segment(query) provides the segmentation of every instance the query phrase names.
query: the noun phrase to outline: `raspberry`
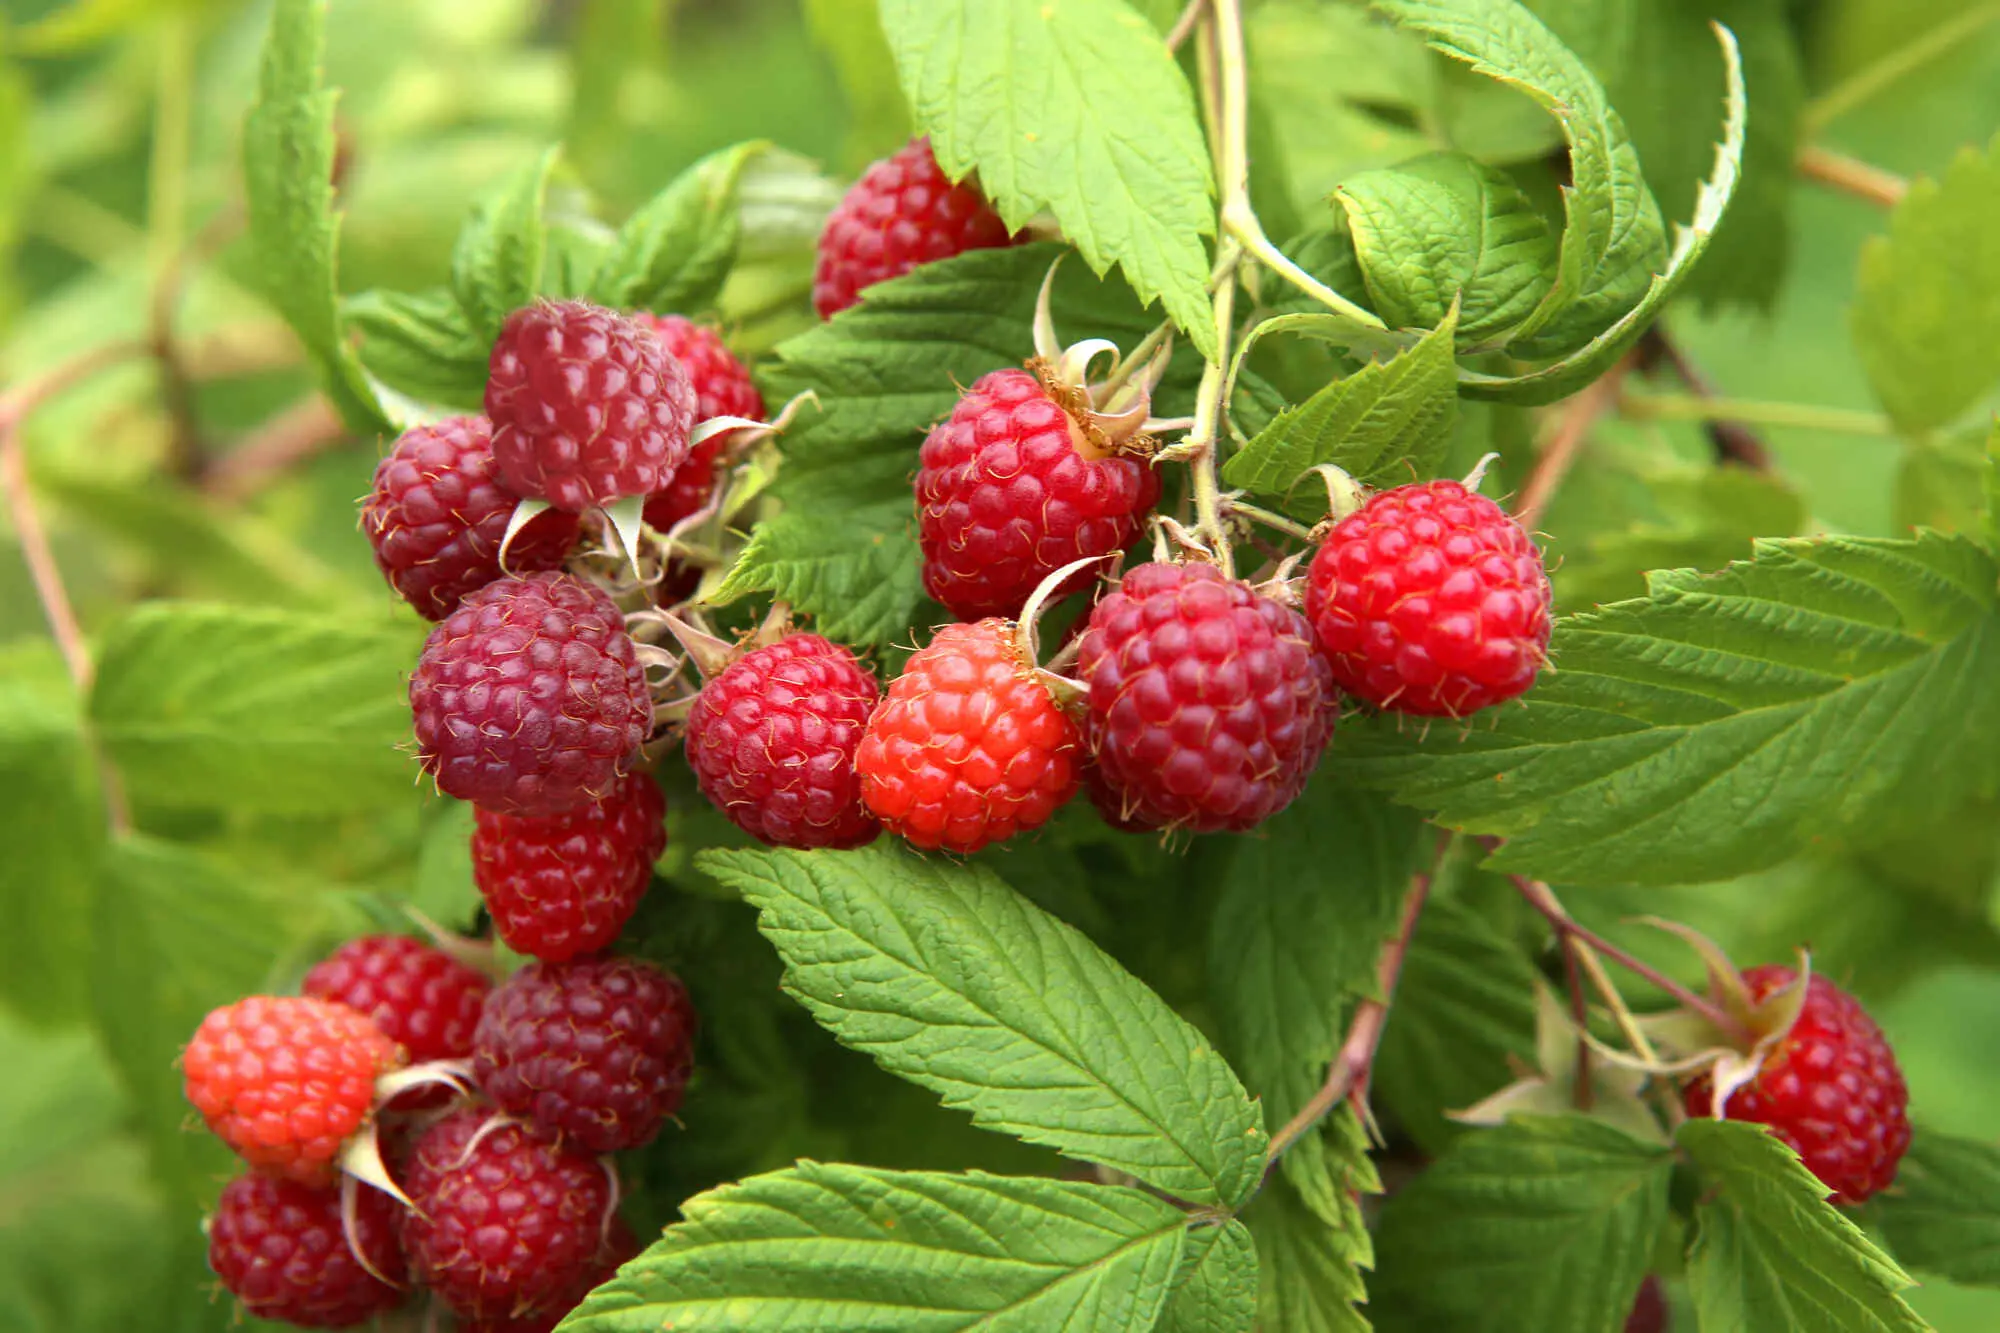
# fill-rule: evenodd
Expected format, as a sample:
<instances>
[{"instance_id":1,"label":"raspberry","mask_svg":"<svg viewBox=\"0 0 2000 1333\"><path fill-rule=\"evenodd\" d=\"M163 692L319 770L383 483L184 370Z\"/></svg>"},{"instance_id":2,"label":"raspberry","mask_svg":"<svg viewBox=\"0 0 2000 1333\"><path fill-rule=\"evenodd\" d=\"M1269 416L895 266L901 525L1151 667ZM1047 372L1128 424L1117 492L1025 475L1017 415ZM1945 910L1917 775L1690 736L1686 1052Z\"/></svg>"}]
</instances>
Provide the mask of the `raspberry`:
<instances>
[{"instance_id":1,"label":"raspberry","mask_svg":"<svg viewBox=\"0 0 2000 1333\"><path fill-rule=\"evenodd\" d=\"M421 762L444 792L502 814L550 815L579 805L610 789L652 727L648 686L617 607L600 589L566 575L542 573L497 581L471 595L431 633L411 681L410 695Z\"/></svg>"},{"instance_id":2,"label":"raspberry","mask_svg":"<svg viewBox=\"0 0 2000 1333\"><path fill-rule=\"evenodd\" d=\"M638 1147L650 1141L679 1104L692 1066L696 1019L687 992L677 978L637 959L597 958L561 964L537 963L524 968L492 995L481 1018L476 1041L474 1077L481 1090L504 1110L528 1118L577 1146L597 1154Z\"/></svg>"},{"instance_id":3,"label":"raspberry","mask_svg":"<svg viewBox=\"0 0 2000 1333\"><path fill-rule=\"evenodd\" d=\"M922 448L915 486L926 591L961 620L1017 613L1043 577L1077 559L1114 553L1130 545L1159 494L1158 474L1143 460L1109 453L1091 444L1082 427L1031 372L1011 369L987 373L963 395L950 417L931 431ZM1083 586L1093 575L1087 568L1065 583L1067 591Z\"/></svg>"},{"instance_id":4,"label":"raspberry","mask_svg":"<svg viewBox=\"0 0 2000 1333\"><path fill-rule=\"evenodd\" d=\"M880 828L862 802L854 765L855 753L881 693L875 678L847 649L814 634L798 633L744 655L704 685L688 717L685 750L703 795L740 827L764 843L795 848L853 848L873 840Z\"/></svg>"},{"instance_id":5,"label":"raspberry","mask_svg":"<svg viewBox=\"0 0 2000 1333\"><path fill-rule=\"evenodd\" d=\"M557 1297L537 1313L516 1318L499 1318L479 1321L465 1327L462 1333L552 1333L564 1317L571 1312L598 1286L612 1277L621 1265L637 1255L640 1248L630 1229L620 1220L614 1218L609 1235L589 1270L576 1282L571 1290Z\"/></svg>"},{"instance_id":6,"label":"raspberry","mask_svg":"<svg viewBox=\"0 0 2000 1333\"><path fill-rule=\"evenodd\" d=\"M616 313L580 302L540 302L513 312L504 324L491 356L484 405L494 427L493 448L502 481L522 495L545 498L556 508L574 512L662 489L687 457L696 404L694 390L682 365L645 327Z\"/></svg>"},{"instance_id":7,"label":"raspberry","mask_svg":"<svg viewBox=\"0 0 2000 1333\"><path fill-rule=\"evenodd\" d=\"M1518 696L1531 686L1547 654L1552 596L1541 553L1520 526L1495 503L1454 481L1444 480L1386 490L1335 525L1310 562L1306 609L1340 687L1368 703L1412 715L1460 717Z\"/></svg>"},{"instance_id":8,"label":"raspberry","mask_svg":"<svg viewBox=\"0 0 2000 1333\"><path fill-rule=\"evenodd\" d=\"M385 578L420 614L433 621L444 619L462 597L503 576L499 549L519 497L498 483L491 445L491 426L484 417L457 417L405 432L375 470L373 492L363 506L362 526ZM508 548L506 566L516 574L560 568L578 533L576 516L551 510L528 522Z\"/></svg>"},{"instance_id":9,"label":"raspberry","mask_svg":"<svg viewBox=\"0 0 2000 1333\"><path fill-rule=\"evenodd\" d=\"M415 1206L402 1219L403 1245L416 1276L456 1313L473 1321L523 1317L539 1312L569 1293L595 1266L605 1239L612 1192L609 1176L596 1159L562 1147L545 1130L493 1119L490 1110L470 1109L454 1113L428 1128L414 1143L400 1180Z\"/></svg>"},{"instance_id":10,"label":"raspberry","mask_svg":"<svg viewBox=\"0 0 2000 1333\"><path fill-rule=\"evenodd\" d=\"M1079 648L1078 673L1089 688L1087 735L1106 792L1099 807L1111 806L1117 826L1207 832L1251 829L1287 806L1301 792L1332 732L1337 697L1304 617L1204 564L1148 563L1126 573L1119 588L1094 606Z\"/></svg>"},{"instance_id":11,"label":"raspberry","mask_svg":"<svg viewBox=\"0 0 2000 1333\"><path fill-rule=\"evenodd\" d=\"M1012 240L1004 223L969 181L955 185L941 172L926 137L918 137L894 154L872 164L831 213L819 239L813 289L814 306L823 320L853 305L866 287L898 276L923 263L944 259L970 250L1007 246Z\"/></svg>"},{"instance_id":12,"label":"raspberry","mask_svg":"<svg viewBox=\"0 0 2000 1333\"><path fill-rule=\"evenodd\" d=\"M387 1195L366 1186L357 1188L352 1247L343 1220L340 1188L312 1186L252 1173L240 1176L225 1187L207 1227L209 1267L251 1316L312 1328L349 1328L397 1306L403 1294L383 1279L403 1283L407 1268L397 1241L397 1207ZM353 1246L365 1255L373 1273L356 1258Z\"/></svg>"},{"instance_id":13,"label":"raspberry","mask_svg":"<svg viewBox=\"0 0 2000 1333\"><path fill-rule=\"evenodd\" d=\"M401 1051L369 1018L343 1005L307 997L253 996L209 1012L182 1055L185 1094L214 1132L249 1164L306 1184L328 1184L335 1176L335 1162L346 1140L362 1127L373 1106L376 1077L402 1063Z\"/></svg>"},{"instance_id":14,"label":"raspberry","mask_svg":"<svg viewBox=\"0 0 2000 1333\"><path fill-rule=\"evenodd\" d=\"M967 853L1044 824L1074 793L1079 782L1080 734L1013 642L1013 624L998 618L940 628L929 645L913 654L870 721L855 760L864 802L885 826L920 847Z\"/></svg>"},{"instance_id":15,"label":"raspberry","mask_svg":"<svg viewBox=\"0 0 2000 1333\"><path fill-rule=\"evenodd\" d=\"M1761 1123L1794 1150L1840 1203L1857 1204L1890 1185L1910 1141L1907 1087L1885 1036L1856 1000L1819 975L1813 975L1799 1018L1750 1082L1734 1090L1724 1108L1726 1118ZM1761 1000L1796 980L1796 970L1782 964L1747 968L1742 976L1753 999ZM1689 1116L1713 1115L1713 1086L1705 1074L1683 1090Z\"/></svg>"},{"instance_id":16,"label":"raspberry","mask_svg":"<svg viewBox=\"0 0 2000 1333\"><path fill-rule=\"evenodd\" d=\"M1665 1333L1669 1326L1669 1310L1658 1278L1649 1274L1640 1287L1622 1333Z\"/></svg>"},{"instance_id":17,"label":"raspberry","mask_svg":"<svg viewBox=\"0 0 2000 1333\"><path fill-rule=\"evenodd\" d=\"M482 1005L493 984L486 975L433 947L407 936L375 935L350 940L306 973L301 988L306 996L342 1004L370 1017L385 1035L401 1045L414 1063L469 1056Z\"/></svg>"},{"instance_id":18,"label":"raspberry","mask_svg":"<svg viewBox=\"0 0 2000 1333\"><path fill-rule=\"evenodd\" d=\"M721 415L763 420L766 406L746 367L729 350L716 330L676 315L662 316L640 313L632 317L655 334L687 372L697 398L697 423ZM715 463L719 450L731 436L727 433L709 438L694 448L666 487L649 498L644 511L645 522L659 532L667 532L681 519L700 511L708 502L715 485Z\"/></svg>"},{"instance_id":19,"label":"raspberry","mask_svg":"<svg viewBox=\"0 0 2000 1333\"><path fill-rule=\"evenodd\" d=\"M501 936L512 949L554 962L608 947L636 909L666 842L664 797L650 774L627 774L603 800L549 817L511 816L479 810L471 843L475 882Z\"/></svg>"}]
</instances>

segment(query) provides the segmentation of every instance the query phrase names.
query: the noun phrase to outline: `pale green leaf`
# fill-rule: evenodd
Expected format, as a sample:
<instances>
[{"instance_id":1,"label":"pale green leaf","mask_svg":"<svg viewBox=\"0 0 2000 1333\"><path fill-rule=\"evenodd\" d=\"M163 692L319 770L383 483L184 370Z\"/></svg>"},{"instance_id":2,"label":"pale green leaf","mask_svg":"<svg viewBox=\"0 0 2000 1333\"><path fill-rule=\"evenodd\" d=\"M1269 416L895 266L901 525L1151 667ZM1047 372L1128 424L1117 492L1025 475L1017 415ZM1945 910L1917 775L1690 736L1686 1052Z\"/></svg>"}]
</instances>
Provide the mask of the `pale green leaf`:
<instances>
[{"instance_id":1,"label":"pale green leaf","mask_svg":"<svg viewBox=\"0 0 2000 1333\"><path fill-rule=\"evenodd\" d=\"M473 336L489 346L509 314L530 302L539 286L546 235L543 212L550 174L559 154L551 147L534 161L509 174L495 189L475 204L458 237L452 256L451 285Z\"/></svg>"},{"instance_id":2,"label":"pale green leaf","mask_svg":"<svg viewBox=\"0 0 2000 1333\"><path fill-rule=\"evenodd\" d=\"M370 374L396 392L417 401L475 412L481 410L492 342L474 334L463 310L450 291L440 289L414 294L376 289L348 298L342 307L348 323L361 336L360 357Z\"/></svg>"},{"instance_id":3,"label":"pale green leaf","mask_svg":"<svg viewBox=\"0 0 2000 1333\"><path fill-rule=\"evenodd\" d=\"M754 526L748 543L711 599L722 604L759 591L815 614L815 629L841 642L884 645L906 635L914 610L923 598L922 557L913 533L909 503L901 497L882 505L859 506L838 512L818 512L806 507L787 510Z\"/></svg>"},{"instance_id":4,"label":"pale green leaf","mask_svg":"<svg viewBox=\"0 0 2000 1333\"><path fill-rule=\"evenodd\" d=\"M1550 567L1558 604L1575 606L1624 600L1645 594L1647 571L1666 568L1714 569L1751 556L1757 538L1790 536L1805 528L1808 518L1805 499L1784 475L1744 467L1682 466L1638 469L1630 478L1660 512L1660 517L1617 521L1564 552ZM1563 531L1556 517L1551 517L1549 527Z\"/></svg>"},{"instance_id":5,"label":"pale green leaf","mask_svg":"<svg viewBox=\"0 0 2000 1333\"><path fill-rule=\"evenodd\" d=\"M1161 300L1168 314L1206 356L1215 353L1213 318L1207 290L1209 262L1200 238L1213 233L1212 174L1191 91L1156 29L1121 0L984 0L978 4L939 4L926 0L880 0L881 18L914 114L947 174L955 178L977 169L979 186L1013 229L1047 208L1096 273L1118 264L1142 300Z\"/></svg>"},{"instance_id":6,"label":"pale green leaf","mask_svg":"<svg viewBox=\"0 0 2000 1333\"><path fill-rule=\"evenodd\" d=\"M1457 305L1456 340L1464 348L1503 338L1524 321L1547 294L1556 266L1556 243L1544 219L1508 175L1461 154L1436 152L1392 168L1366 172L1346 179L1337 190L1377 314L1393 327L1438 328Z\"/></svg>"},{"instance_id":7,"label":"pale green leaf","mask_svg":"<svg viewBox=\"0 0 2000 1333\"><path fill-rule=\"evenodd\" d=\"M2000 1145L1937 1134L1918 1128L1897 1171L1894 1187L1877 1197L1871 1210L1899 1260L1913 1268L1938 1274L1958 1283L2000 1287Z\"/></svg>"},{"instance_id":8,"label":"pale green leaf","mask_svg":"<svg viewBox=\"0 0 2000 1333\"><path fill-rule=\"evenodd\" d=\"M683 1221L591 1295L563 1327L571 1333L631 1333L835 1329L847 1333L1031 1333L1062 1329L1141 1333L1154 1326L1183 1252L1187 1216L1173 1206L1137 1190L1032 1178L894 1171L805 1161L788 1170L762 1175L697 1196L682 1204Z\"/></svg>"},{"instance_id":9,"label":"pale green leaf","mask_svg":"<svg viewBox=\"0 0 2000 1333\"><path fill-rule=\"evenodd\" d=\"M1463 830L1507 838L1494 864L1552 880L1665 885L1735 875L1777 863L1805 848L1961 800L2000 781L2000 695L1985 686L2000 669L2000 570L1991 554L1964 538L1922 533L1914 540L1839 538L1759 542L1755 559L1708 576L1685 570L1654 573L1649 596L1562 619L1551 646L1554 665L1522 702L1458 726L1431 727L1428 735L1388 722L1345 727L1332 762Z\"/></svg>"},{"instance_id":10,"label":"pale green leaf","mask_svg":"<svg viewBox=\"0 0 2000 1333\"><path fill-rule=\"evenodd\" d=\"M1696 1235L1688 1259L1688 1282L1704 1333L1759 1333L1778 1328L1800 1333L1917 1333L1928 1328L1898 1293L1915 1284L1839 1209L1826 1201L1826 1188L1802 1165L1793 1151L1756 1124L1696 1118L1681 1126L1676 1139L1698 1169L1703 1189L1695 1210Z\"/></svg>"},{"instance_id":11,"label":"pale green leaf","mask_svg":"<svg viewBox=\"0 0 2000 1333\"><path fill-rule=\"evenodd\" d=\"M1901 428L1916 433L1950 424L2000 382L2000 236L1992 222L2000 212L2000 139L1983 150L1963 149L1938 180L1919 178L1891 215L1888 236L1873 238L1863 246L1852 317L1855 346L1879 400Z\"/></svg>"},{"instance_id":12,"label":"pale green leaf","mask_svg":"<svg viewBox=\"0 0 2000 1333\"><path fill-rule=\"evenodd\" d=\"M89 711L100 739L136 801L175 807L216 807L259 812L324 814L367 809L415 799L419 773L405 747L411 734L405 681L420 644L414 628L356 623L354 618L187 603L154 603L139 607L110 629L103 640Z\"/></svg>"},{"instance_id":13,"label":"pale green leaf","mask_svg":"<svg viewBox=\"0 0 2000 1333\"><path fill-rule=\"evenodd\" d=\"M1988 434L1985 452L1985 467L1982 488L1984 512L1983 536L1989 549L2000 552L2000 418L1997 418Z\"/></svg>"},{"instance_id":14,"label":"pale green leaf","mask_svg":"<svg viewBox=\"0 0 2000 1333\"><path fill-rule=\"evenodd\" d=\"M337 295L338 213L334 210L335 93L321 86L326 0L278 0L263 54L257 99L245 123L243 135L244 176L249 238L261 288L317 362L325 389L351 428L370 433L393 429L345 337Z\"/></svg>"},{"instance_id":15,"label":"pale green leaf","mask_svg":"<svg viewBox=\"0 0 2000 1333\"><path fill-rule=\"evenodd\" d=\"M736 258L741 232L737 193L746 167L768 148L763 142L747 142L714 152L692 165L625 222L591 288L591 299L607 306L665 313L692 313L711 307Z\"/></svg>"},{"instance_id":16,"label":"pale green leaf","mask_svg":"<svg viewBox=\"0 0 2000 1333\"><path fill-rule=\"evenodd\" d=\"M1203 1227L1188 1233L1181 1274L1156 1326L1158 1333L1250 1333L1256 1317L1259 1273L1257 1252L1250 1232L1241 1221L1231 1219L1219 1227Z\"/></svg>"},{"instance_id":17,"label":"pale green leaf","mask_svg":"<svg viewBox=\"0 0 2000 1333\"><path fill-rule=\"evenodd\" d=\"M1259 1322L1261 1329L1289 1333L1367 1333L1371 1325L1356 1304L1367 1299L1357 1262L1366 1262L1365 1249L1357 1255L1355 1239L1329 1223L1306 1205L1283 1175L1269 1181L1247 1213L1245 1219L1255 1241L1259 1262ZM1359 1240L1366 1245L1365 1230Z\"/></svg>"},{"instance_id":18,"label":"pale green leaf","mask_svg":"<svg viewBox=\"0 0 2000 1333\"><path fill-rule=\"evenodd\" d=\"M1652 1261L1655 1244L1667 1219L1673 1152L1586 1117L1516 1115L1500 1126L1471 1132L1385 1205L1378 1235L1381 1257L1373 1306L1383 1330L1451 1329L1467 1333L1600 1333L1620 1326Z\"/></svg>"},{"instance_id":19,"label":"pale green leaf","mask_svg":"<svg viewBox=\"0 0 2000 1333\"><path fill-rule=\"evenodd\" d=\"M935 1091L982 1126L1125 1172L1189 1202L1237 1205L1257 1187L1266 1139L1258 1110L1214 1048L1162 1000L1077 931L1037 908L982 866L962 866L882 845L850 852L710 851L698 858L702 869L736 888L763 913L759 926L786 959L786 986L841 1042L869 1054L891 1072Z\"/></svg>"}]
</instances>

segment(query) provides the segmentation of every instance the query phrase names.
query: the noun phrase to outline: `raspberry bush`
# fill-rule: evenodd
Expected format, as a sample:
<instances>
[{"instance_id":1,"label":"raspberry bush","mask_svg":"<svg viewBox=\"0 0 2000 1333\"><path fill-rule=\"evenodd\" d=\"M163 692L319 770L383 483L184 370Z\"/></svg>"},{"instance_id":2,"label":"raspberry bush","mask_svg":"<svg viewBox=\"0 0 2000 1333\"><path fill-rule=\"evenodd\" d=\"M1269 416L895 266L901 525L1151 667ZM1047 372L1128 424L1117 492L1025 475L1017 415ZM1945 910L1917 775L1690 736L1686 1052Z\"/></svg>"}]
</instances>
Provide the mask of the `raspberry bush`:
<instances>
[{"instance_id":1,"label":"raspberry bush","mask_svg":"<svg viewBox=\"0 0 2000 1333\"><path fill-rule=\"evenodd\" d=\"M69 6L39 0L0 19L0 629L2 906L0 1325L81 1333L272 1326L607 1333L644 1328L1466 1333L1985 1333L2000 1325L2000 460L1999 12L1948 0L758 0L710 5L332 0Z\"/></svg>"}]
</instances>

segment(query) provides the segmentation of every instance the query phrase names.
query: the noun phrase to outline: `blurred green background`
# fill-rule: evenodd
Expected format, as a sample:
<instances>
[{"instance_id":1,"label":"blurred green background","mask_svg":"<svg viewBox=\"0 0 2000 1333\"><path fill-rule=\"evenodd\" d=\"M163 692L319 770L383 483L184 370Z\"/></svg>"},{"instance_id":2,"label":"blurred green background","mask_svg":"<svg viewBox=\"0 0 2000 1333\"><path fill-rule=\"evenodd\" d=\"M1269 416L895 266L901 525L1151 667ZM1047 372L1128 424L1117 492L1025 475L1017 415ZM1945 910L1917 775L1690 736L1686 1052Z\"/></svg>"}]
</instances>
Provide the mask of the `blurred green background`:
<instances>
[{"instance_id":1,"label":"blurred green background","mask_svg":"<svg viewBox=\"0 0 2000 1333\"><path fill-rule=\"evenodd\" d=\"M292 337L247 286L237 147L269 8L230 0L4 0L0 17L0 387L16 385L97 345L137 338L152 351L60 398L29 423L27 462L67 585L91 634L148 598L314 607L373 623L392 614L353 518L381 445L333 430ZM902 140L908 124L866 0L333 0L327 78L342 91L343 288L435 286L471 197L554 140L566 145L560 194L615 219L708 149L762 137L818 161L836 183ZM101 949L83 855L10 857L11 831L99 817L64 785L83 764L69 690L10 530L0 534L0 934L26 923L0 957L0 1330L223 1328L228 1306L188 1299L199 1236L154 1143L171 1081L141 1082L105 1058L91 989L110 983L42 947L50 938ZM1566 557L1558 588L1567 607L1636 592L1643 567L1726 560L1756 530L1897 533L1913 521L1960 522L1971 503L1960 445L1905 445L1881 428L1847 333L1859 247L1887 226L1881 207L1803 183L1787 196L1790 250L1767 308L1719 299L1673 312L1672 330L1727 396L1850 410L1854 429L1770 428L1788 486L1731 508L1689 475L1706 448L1693 428L1609 421L1546 521ZM2000 1102L2000 937L1994 933L1994 811L1954 812L1939 838L1836 867L1804 862L1754 880L1632 899L1576 889L1569 903L1605 928L1636 909L1691 919L1752 956L1782 955L1803 939L1875 1004L1903 1054L1918 1117L1945 1131L1991 1139ZM1252 57L1267 125L1259 163L1284 184L1259 208L1298 229L1326 219L1325 193L1343 176L1451 140L1508 161L1547 149L1548 127L1488 100L1475 116L1395 113L1425 59L1333 2L1268 0L1251 6ZM1712 6L1784 26L1807 97L1837 88L1939 24L1965 25L1939 56L1817 125L1818 142L1906 176L1932 174L2000 129L2000 28L1974 0L1739 0ZM451 874L426 868L463 828L413 796L407 821L141 812L141 828L201 849L233 876L213 910L226 925L233 892L276 906L226 943L243 983L281 984L325 941L363 928L369 907L351 891ZM178 992L173 972L137 1005L184 1006L216 973L212 921L148 921L145 946L201 959ZM1946 1333L2000 1330L2000 1296L1926 1284L1913 1302ZM753 351L804 323L796 302L731 312ZM148 885L191 873L161 850L127 877Z\"/></svg>"}]
</instances>

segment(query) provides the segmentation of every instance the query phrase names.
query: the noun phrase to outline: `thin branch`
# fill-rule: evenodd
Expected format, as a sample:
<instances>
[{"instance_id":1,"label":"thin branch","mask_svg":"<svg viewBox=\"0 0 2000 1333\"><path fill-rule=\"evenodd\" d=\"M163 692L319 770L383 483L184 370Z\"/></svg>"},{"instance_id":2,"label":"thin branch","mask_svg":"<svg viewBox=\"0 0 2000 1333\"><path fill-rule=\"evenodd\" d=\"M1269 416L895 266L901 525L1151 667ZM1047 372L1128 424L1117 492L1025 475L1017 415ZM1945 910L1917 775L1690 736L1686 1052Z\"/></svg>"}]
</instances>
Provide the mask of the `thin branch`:
<instances>
[{"instance_id":1,"label":"thin branch","mask_svg":"<svg viewBox=\"0 0 2000 1333\"><path fill-rule=\"evenodd\" d=\"M1965 46L1983 27L2000 19L2000 0L1988 0L1935 27L1851 75L1807 104L1799 123L1800 138L1811 139L1827 125L1929 63Z\"/></svg>"},{"instance_id":2,"label":"thin branch","mask_svg":"<svg viewBox=\"0 0 2000 1333\"><path fill-rule=\"evenodd\" d=\"M203 479L203 489L220 500L237 501L247 498L300 463L312 459L348 437L343 421L323 396L315 393L272 417L231 452L213 461Z\"/></svg>"},{"instance_id":3,"label":"thin branch","mask_svg":"<svg viewBox=\"0 0 2000 1333\"><path fill-rule=\"evenodd\" d=\"M1894 208L1908 192L1908 181L1901 176L1839 152L1809 143L1801 149L1796 159L1796 168L1801 176L1885 208Z\"/></svg>"},{"instance_id":4,"label":"thin branch","mask_svg":"<svg viewBox=\"0 0 2000 1333\"><path fill-rule=\"evenodd\" d=\"M1860 436L1894 436L1896 428L1887 416L1881 413L1815 405L1627 390L1618 405L1625 415L1640 419L1705 422L1720 420Z\"/></svg>"},{"instance_id":5,"label":"thin branch","mask_svg":"<svg viewBox=\"0 0 2000 1333\"><path fill-rule=\"evenodd\" d=\"M1189 0L1165 38L1166 45L1171 52L1177 50L1189 37L1208 6L1209 0Z\"/></svg>"},{"instance_id":6,"label":"thin branch","mask_svg":"<svg viewBox=\"0 0 2000 1333\"><path fill-rule=\"evenodd\" d=\"M1588 1030L1588 1000L1584 990L1579 943L1571 936L1557 932L1564 960L1566 985L1570 1004L1572 1020L1580 1033ZM1588 1044L1579 1039L1575 1056L1573 1084L1573 1104L1578 1111L1590 1111L1594 1100L1594 1088L1591 1078L1591 1052Z\"/></svg>"},{"instance_id":7,"label":"thin branch","mask_svg":"<svg viewBox=\"0 0 2000 1333\"><path fill-rule=\"evenodd\" d=\"M1308 526L1245 501L1240 498L1231 498L1226 501L1226 506L1229 511L1302 540L1310 540L1312 533Z\"/></svg>"},{"instance_id":8,"label":"thin branch","mask_svg":"<svg viewBox=\"0 0 2000 1333\"><path fill-rule=\"evenodd\" d=\"M1749 425L1738 420L1717 418L1704 421L1703 427L1718 461L1743 466L1753 471L1768 472L1775 468L1769 448ZM1665 360L1695 398L1712 402L1718 398L1717 389L1680 344L1667 333L1663 322L1657 320L1642 338L1640 343L1642 363L1649 370L1658 360Z\"/></svg>"},{"instance_id":9,"label":"thin branch","mask_svg":"<svg viewBox=\"0 0 2000 1333\"><path fill-rule=\"evenodd\" d=\"M1635 355L1627 354L1605 374L1569 399L1546 445L1541 449L1524 485L1515 515L1523 529L1534 530L1595 424L1616 405L1625 378L1636 365Z\"/></svg>"}]
</instances>

